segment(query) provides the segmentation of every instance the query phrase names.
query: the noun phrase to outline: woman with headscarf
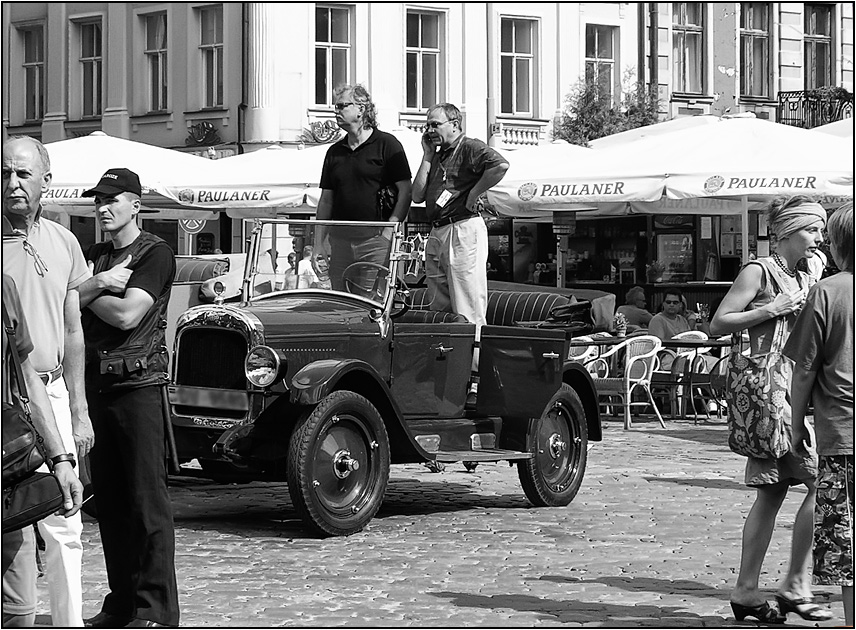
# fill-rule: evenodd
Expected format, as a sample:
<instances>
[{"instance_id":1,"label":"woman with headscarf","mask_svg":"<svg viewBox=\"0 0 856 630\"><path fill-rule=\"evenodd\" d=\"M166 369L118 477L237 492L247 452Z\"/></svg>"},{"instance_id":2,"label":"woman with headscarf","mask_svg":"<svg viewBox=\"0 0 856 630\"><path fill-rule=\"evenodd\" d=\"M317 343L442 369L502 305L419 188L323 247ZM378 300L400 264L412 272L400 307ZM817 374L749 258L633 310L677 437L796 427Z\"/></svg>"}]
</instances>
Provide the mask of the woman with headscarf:
<instances>
[{"instance_id":1,"label":"woman with headscarf","mask_svg":"<svg viewBox=\"0 0 856 630\"><path fill-rule=\"evenodd\" d=\"M783 623L787 612L795 612L806 620L821 621L831 619L832 613L812 602L811 583L811 553L817 466L817 452L804 449L797 453L792 451L777 459L748 458L744 483L756 489L756 498L744 524L739 575L730 597L733 612L738 622L749 615L764 623ZM710 326L713 335L723 335L748 330L751 356L761 356L770 352L777 320L784 317L787 336L810 288L808 274L794 269L801 258L812 258L822 242L827 215L823 207L803 195L773 202L768 211L768 223L773 253L745 265L715 313ZM776 599L781 605L781 613L764 600L758 585L762 564L770 542L777 515L790 486L806 485L807 493L797 513L793 529L790 563L787 573L779 586Z\"/></svg>"}]
</instances>

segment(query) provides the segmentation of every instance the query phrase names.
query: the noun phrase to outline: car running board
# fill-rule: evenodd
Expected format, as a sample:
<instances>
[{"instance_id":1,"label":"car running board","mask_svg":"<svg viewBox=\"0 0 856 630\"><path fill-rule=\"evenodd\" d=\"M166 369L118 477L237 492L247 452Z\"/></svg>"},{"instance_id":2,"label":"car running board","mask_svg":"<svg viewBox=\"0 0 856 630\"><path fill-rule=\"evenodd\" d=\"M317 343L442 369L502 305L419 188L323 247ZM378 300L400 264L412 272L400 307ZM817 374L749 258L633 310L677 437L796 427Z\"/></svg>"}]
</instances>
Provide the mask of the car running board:
<instances>
[{"instance_id":1,"label":"car running board","mask_svg":"<svg viewBox=\"0 0 856 630\"><path fill-rule=\"evenodd\" d=\"M500 449L480 449L478 450L440 451L431 454L436 462L446 462L469 461L474 462L516 460L526 460L534 458L534 453Z\"/></svg>"}]
</instances>

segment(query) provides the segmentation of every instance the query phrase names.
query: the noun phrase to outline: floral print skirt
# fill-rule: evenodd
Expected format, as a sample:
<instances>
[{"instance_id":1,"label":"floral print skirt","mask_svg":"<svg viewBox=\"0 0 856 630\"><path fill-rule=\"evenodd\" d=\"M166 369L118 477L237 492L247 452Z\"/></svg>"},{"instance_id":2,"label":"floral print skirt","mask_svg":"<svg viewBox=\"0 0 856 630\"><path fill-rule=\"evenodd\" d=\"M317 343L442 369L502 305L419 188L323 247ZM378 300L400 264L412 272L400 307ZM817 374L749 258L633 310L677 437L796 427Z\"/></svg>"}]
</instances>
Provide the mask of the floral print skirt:
<instances>
[{"instance_id":1,"label":"floral print skirt","mask_svg":"<svg viewBox=\"0 0 856 630\"><path fill-rule=\"evenodd\" d=\"M853 550L854 528L853 510L854 504L854 457L849 455L820 456L814 524L813 583L819 585L853 586Z\"/></svg>"}]
</instances>

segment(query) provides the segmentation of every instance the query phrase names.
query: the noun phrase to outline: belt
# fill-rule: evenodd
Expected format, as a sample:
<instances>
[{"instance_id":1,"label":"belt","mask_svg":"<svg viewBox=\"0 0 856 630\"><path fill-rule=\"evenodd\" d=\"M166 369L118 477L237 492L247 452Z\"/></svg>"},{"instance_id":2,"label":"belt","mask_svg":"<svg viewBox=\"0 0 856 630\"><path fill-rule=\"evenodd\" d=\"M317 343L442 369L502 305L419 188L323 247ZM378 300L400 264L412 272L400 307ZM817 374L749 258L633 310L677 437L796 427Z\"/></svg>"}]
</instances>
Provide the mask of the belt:
<instances>
[{"instance_id":1,"label":"belt","mask_svg":"<svg viewBox=\"0 0 856 630\"><path fill-rule=\"evenodd\" d=\"M48 385L57 380L62 376L63 372L63 367L61 363L55 369L48 372L38 374L45 385Z\"/></svg>"},{"instance_id":2,"label":"belt","mask_svg":"<svg viewBox=\"0 0 856 630\"><path fill-rule=\"evenodd\" d=\"M477 217L480 215L473 213L469 213L464 215L459 215L446 217L432 222L432 226L436 228L441 227L458 222Z\"/></svg>"}]
</instances>

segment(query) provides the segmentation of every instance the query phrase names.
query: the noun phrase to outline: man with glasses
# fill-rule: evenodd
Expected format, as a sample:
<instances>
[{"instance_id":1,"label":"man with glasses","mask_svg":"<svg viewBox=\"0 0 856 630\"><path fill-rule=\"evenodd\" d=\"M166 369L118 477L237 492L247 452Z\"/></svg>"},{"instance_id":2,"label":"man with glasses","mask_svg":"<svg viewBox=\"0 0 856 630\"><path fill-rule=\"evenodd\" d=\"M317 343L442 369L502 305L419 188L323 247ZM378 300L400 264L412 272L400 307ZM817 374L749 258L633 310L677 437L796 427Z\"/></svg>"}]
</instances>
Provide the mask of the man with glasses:
<instances>
[{"instance_id":1,"label":"man with glasses","mask_svg":"<svg viewBox=\"0 0 856 630\"><path fill-rule=\"evenodd\" d=\"M422 141L424 155L414 180L412 201L419 203L425 200L427 217L433 226L426 246L426 270L429 294L432 298L432 309L460 314L476 325L476 340L480 337L481 326L485 325L488 298L487 281L488 238L486 225L478 213L477 202L480 196L504 178L509 163L496 151L479 140L467 137L462 130L461 111L451 103L436 104L428 110L426 128ZM474 373L467 401L470 407L475 401L478 354L477 349L474 353L472 368Z\"/></svg>"},{"instance_id":2,"label":"man with glasses","mask_svg":"<svg viewBox=\"0 0 856 630\"><path fill-rule=\"evenodd\" d=\"M376 108L364 85L343 85L334 91L334 106L337 124L346 132L346 136L327 149L320 180L321 193L316 214L317 220L366 221L385 221L404 222L411 204L411 173L404 148L395 136L377 129ZM357 261L386 264L392 236L392 229L362 228L330 232L330 273L334 290L344 290L343 271ZM319 230L315 241L322 255L326 253L325 231Z\"/></svg>"},{"instance_id":3,"label":"man with glasses","mask_svg":"<svg viewBox=\"0 0 856 630\"><path fill-rule=\"evenodd\" d=\"M8 139L3 147L2 186L3 210L3 272L13 278L19 290L23 311L28 320L34 345L30 360L45 383L67 456L71 461L88 453L95 441L84 389L84 344L77 287L91 276L76 237L68 230L42 216L41 199L52 183L48 150L38 141L30 137L16 136ZM52 515L37 523L45 544L45 570L48 580L52 626L82 627L82 599L81 568L82 562L81 517L79 513L69 517Z\"/></svg>"}]
</instances>

